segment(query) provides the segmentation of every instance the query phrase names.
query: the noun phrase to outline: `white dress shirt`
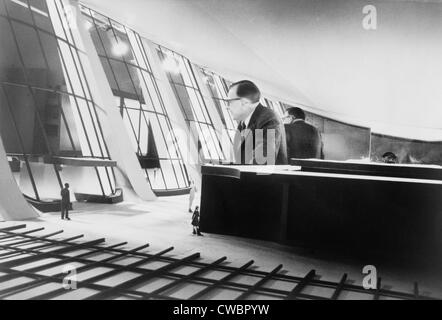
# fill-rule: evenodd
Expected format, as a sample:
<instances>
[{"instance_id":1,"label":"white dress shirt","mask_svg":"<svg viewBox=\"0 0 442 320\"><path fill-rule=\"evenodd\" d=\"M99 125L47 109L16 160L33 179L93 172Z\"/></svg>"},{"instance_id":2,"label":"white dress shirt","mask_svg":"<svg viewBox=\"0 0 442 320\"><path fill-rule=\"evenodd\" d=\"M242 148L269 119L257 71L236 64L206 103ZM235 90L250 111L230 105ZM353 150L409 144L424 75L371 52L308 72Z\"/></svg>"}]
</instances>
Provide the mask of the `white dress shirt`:
<instances>
[{"instance_id":1,"label":"white dress shirt","mask_svg":"<svg viewBox=\"0 0 442 320\"><path fill-rule=\"evenodd\" d=\"M252 116L255 111L257 106L255 106L255 107L243 122L244 122L245 126L245 128L248 128L249 123Z\"/></svg>"}]
</instances>

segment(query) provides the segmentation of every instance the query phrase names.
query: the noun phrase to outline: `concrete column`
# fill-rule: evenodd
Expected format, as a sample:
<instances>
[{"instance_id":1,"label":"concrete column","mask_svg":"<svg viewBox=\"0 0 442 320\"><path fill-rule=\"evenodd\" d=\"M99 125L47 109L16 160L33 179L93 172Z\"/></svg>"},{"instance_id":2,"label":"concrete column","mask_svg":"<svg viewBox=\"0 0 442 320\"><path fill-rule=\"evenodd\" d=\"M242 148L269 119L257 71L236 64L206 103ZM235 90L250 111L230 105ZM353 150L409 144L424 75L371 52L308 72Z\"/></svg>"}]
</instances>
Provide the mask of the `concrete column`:
<instances>
[{"instance_id":1,"label":"concrete column","mask_svg":"<svg viewBox=\"0 0 442 320\"><path fill-rule=\"evenodd\" d=\"M104 131L104 136L111 158L117 161L117 165L123 175L130 183L136 194L143 200L155 200L156 198L145 176L130 142L129 136L115 102L115 98L109 84L100 60L82 15L77 0L70 0L71 4L76 7L77 12L76 16L79 35L83 43L84 50L87 54L87 62L89 65L85 67L88 82L91 88L95 103L104 111L99 113L99 119Z\"/></svg>"},{"instance_id":2,"label":"concrete column","mask_svg":"<svg viewBox=\"0 0 442 320\"><path fill-rule=\"evenodd\" d=\"M11 171L1 137L0 139L0 220L10 221L15 220L20 220L37 218L39 215L25 199L16 182Z\"/></svg>"},{"instance_id":3,"label":"concrete column","mask_svg":"<svg viewBox=\"0 0 442 320\"><path fill-rule=\"evenodd\" d=\"M179 105L172 87L168 79L166 71L162 68L162 64L157 52L156 45L150 41L143 38L143 42L146 53L151 65L152 71L157 81L158 87L162 97L173 128L178 140L178 144L183 155L184 161L190 175L199 187L201 183L201 172L199 162L197 144L198 138L196 130L190 130Z\"/></svg>"}]
</instances>

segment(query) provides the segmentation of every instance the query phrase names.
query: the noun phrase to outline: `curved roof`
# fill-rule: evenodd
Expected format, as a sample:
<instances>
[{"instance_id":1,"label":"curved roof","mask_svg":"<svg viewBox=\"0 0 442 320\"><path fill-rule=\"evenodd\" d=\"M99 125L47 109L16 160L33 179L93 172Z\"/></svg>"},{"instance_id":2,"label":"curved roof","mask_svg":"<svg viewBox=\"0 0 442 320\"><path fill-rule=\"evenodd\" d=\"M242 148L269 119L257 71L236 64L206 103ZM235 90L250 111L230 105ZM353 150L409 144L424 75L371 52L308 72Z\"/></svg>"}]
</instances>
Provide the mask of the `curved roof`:
<instances>
[{"instance_id":1,"label":"curved roof","mask_svg":"<svg viewBox=\"0 0 442 320\"><path fill-rule=\"evenodd\" d=\"M364 17L363 8L368 2L355 0L129 0L123 2L112 0L84 0L83 3L129 26L145 37L183 54L194 62L207 67L233 80L248 78L254 80L267 92L285 102L297 102L307 105L306 109L343 121L370 127L374 132L409 138L427 140L442 140L442 1L369 1L376 7L377 19L377 30L365 30L362 25Z\"/></svg>"}]
</instances>

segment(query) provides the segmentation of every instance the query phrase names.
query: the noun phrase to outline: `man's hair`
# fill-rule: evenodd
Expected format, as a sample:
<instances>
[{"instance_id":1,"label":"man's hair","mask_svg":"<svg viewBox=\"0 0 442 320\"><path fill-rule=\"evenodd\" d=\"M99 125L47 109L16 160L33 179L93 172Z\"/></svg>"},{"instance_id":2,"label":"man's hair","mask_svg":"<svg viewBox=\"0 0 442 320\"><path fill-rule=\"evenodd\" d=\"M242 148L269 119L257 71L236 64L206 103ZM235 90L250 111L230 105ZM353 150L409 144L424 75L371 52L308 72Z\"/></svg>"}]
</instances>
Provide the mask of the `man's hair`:
<instances>
[{"instance_id":1,"label":"man's hair","mask_svg":"<svg viewBox=\"0 0 442 320\"><path fill-rule=\"evenodd\" d=\"M246 98L252 101L252 103L256 103L260 101L261 95L261 93L258 87L252 81L246 80L241 80L230 85L229 90L236 86L237 88L236 95L241 98Z\"/></svg>"},{"instance_id":2,"label":"man's hair","mask_svg":"<svg viewBox=\"0 0 442 320\"><path fill-rule=\"evenodd\" d=\"M305 116L306 117L304 112L301 108L297 107L290 107L288 108L287 109L287 113L292 116L296 118L296 119L300 119L305 120Z\"/></svg>"},{"instance_id":3,"label":"man's hair","mask_svg":"<svg viewBox=\"0 0 442 320\"><path fill-rule=\"evenodd\" d=\"M388 162L397 162L398 160L397 156L392 152L385 152L382 156L383 159Z\"/></svg>"},{"instance_id":4,"label":"man's hair","mask_svg":"<svg viewBox=\"0 0 442 320\"><path fill-rule=\"evenodd\" d=\"M70 186L68 185L70 184L66 183L64 185L66 188Z\"/></svg>"}]
</instances>

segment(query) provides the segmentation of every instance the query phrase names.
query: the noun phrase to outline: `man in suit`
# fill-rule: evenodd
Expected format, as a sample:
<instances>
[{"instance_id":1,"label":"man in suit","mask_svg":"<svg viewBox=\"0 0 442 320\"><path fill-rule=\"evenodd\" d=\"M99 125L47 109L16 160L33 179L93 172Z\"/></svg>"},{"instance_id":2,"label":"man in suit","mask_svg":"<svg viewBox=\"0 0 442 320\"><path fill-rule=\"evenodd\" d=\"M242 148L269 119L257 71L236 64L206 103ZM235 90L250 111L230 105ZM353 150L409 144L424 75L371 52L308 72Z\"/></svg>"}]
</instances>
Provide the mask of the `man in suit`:
<instances>
[{"instance_id":1,"label":"man in suit","mask_svg":"<svg viewBox=\"0 0 442 320\"><path fill-rule=\"evenodd\" d=\"M61 203L61 219L71 220L69 217L70 197L69 184L67 183L65 183L65 189L64 187L61 191L61 198L62 196Z\"/></svg>"},{"instance_id":2,"label":"man in suit","mask_svg":"<svg viewBox=\"0 0 442 320\"><path fill-rule=\"evenodd\" d=\"M285 124L285 128L287 141L288 158L301 158L299 159L314 158L323 159L323 145L319 131L312 125L305 122L305 113L301 108L295 107L291 107L286 110L286 118L289 122Z\"/></svg>"},{"instance_id":3,"label":"man in suit","mask_svg":"<svg viewBox=\"0 0 442 320\"><path fill-rule=\"evenodd\" d=\"M287 164L287 152L284 126L281 120L274 111L261 105L260 103L261 93L257 86L252 81L244 80L232 84L229 89L227 103L229 109L234 120L238 121L238 129L235 136L234 143L234 150L236 163L245 164L264 165Z\"/></svg>"}]
</instances>

